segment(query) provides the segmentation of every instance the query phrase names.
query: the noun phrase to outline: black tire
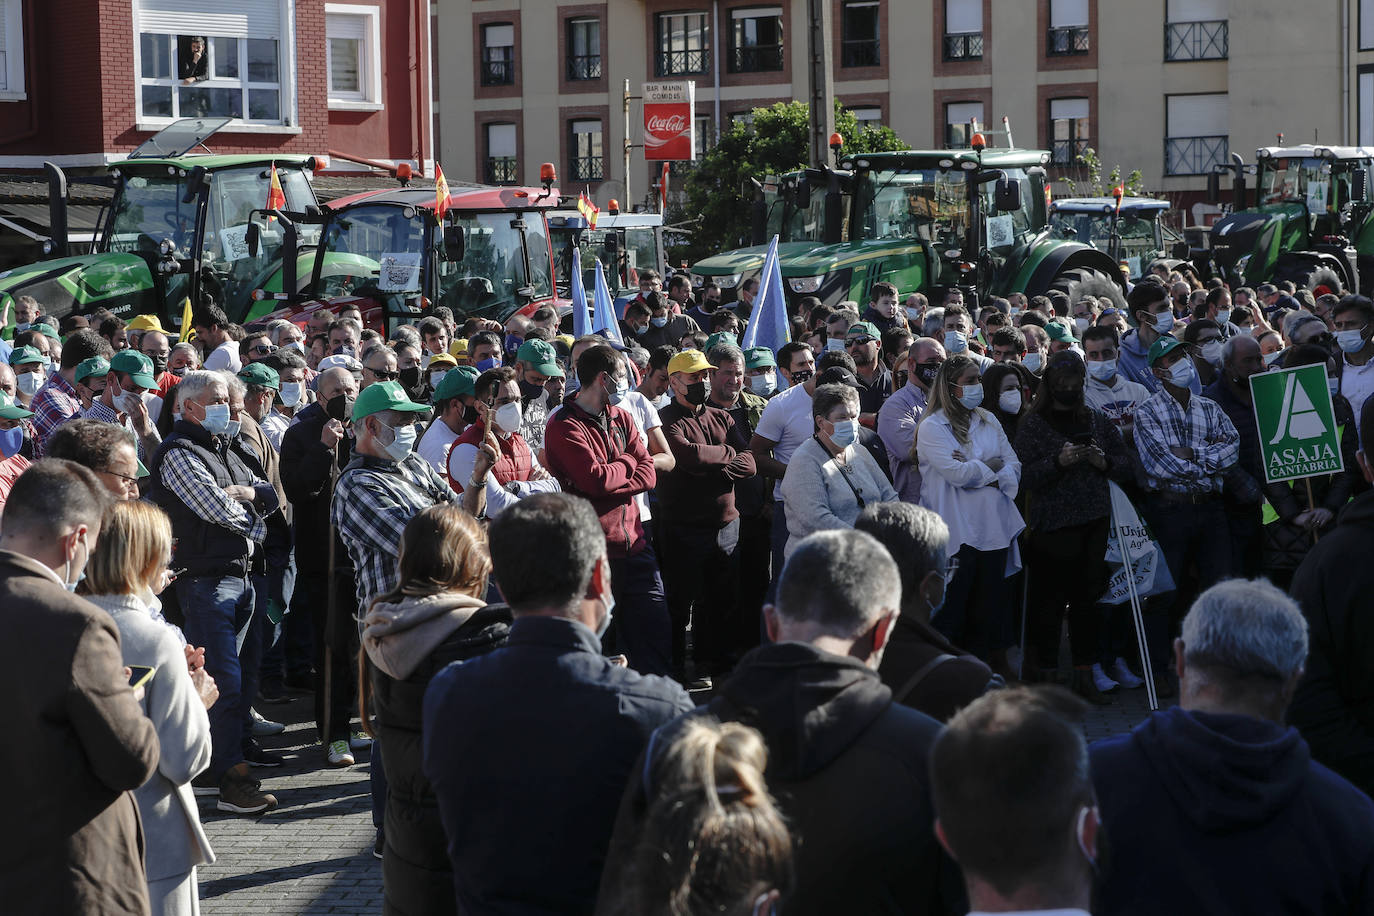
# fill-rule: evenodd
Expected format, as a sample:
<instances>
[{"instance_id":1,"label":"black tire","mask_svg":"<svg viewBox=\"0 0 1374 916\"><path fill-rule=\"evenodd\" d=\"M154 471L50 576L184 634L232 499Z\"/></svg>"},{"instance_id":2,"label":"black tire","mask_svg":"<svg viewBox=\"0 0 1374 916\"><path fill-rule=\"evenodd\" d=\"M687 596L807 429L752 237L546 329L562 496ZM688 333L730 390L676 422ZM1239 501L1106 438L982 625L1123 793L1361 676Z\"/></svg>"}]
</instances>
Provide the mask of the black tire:
<instances>
[{"instance_id":1,"label":"black tire","mask_svg":"<svg viewBox=\"0 0 1374 916\"><path fill-rule=\"evenodd\" d=\"M1316 291L1324 285L1330 292L1338 295L1346 286L1339 273L1327 265L1319 263L1303 263L1299 262L1279 269L1276 279L1292 281L1297 288L1303 288L1313 291L1314 295L1322 295Z\"/></svg>"},{"instance_id":2,"label":"black tire","mask_svg":"<svg viewBox=\"0 0 1374 916\"><path fill-rule=\"evenodd\" d=\"M1109 299L1113 306L1124 311L1127 306L1121 288L1102 272L1086 268L1073 268L1060 273L1050 284L1051 289L1060 291L1067 295L1071 306L1084 295L1090 295L1100 299Z\"/></svg>"}]
</instances>

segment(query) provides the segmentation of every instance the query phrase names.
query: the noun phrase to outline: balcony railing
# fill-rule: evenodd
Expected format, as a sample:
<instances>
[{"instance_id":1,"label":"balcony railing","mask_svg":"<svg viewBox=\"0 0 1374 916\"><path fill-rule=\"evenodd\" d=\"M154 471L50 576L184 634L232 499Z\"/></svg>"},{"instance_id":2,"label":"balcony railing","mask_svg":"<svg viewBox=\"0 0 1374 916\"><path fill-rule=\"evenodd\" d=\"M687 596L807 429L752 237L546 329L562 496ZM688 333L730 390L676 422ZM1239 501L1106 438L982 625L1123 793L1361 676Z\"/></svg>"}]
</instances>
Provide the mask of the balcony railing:
<instances>
[{"instance_id":1,"label":"balcony railing","mask_svg":"<svg viewBox=\"0 0 1374 916\"><path fill-rule=\"evenodd\" d=\"M599 55L570 55L567 60L567 77L568 81L597 80L602 76L602 59Z\"/></svg>"},{"instance_id":2,"label":"balcony railing","mask_svg":"<svg viewBox=\"0 0 1374 916\"><path fill-rule=\"evenodd\" d=\"M656 57L655 73L660 77L689 74L704 74L710 69L710 49L697 49L695 50L659 51Z\"/></svg>"},{"instance_id":3,"label":"balcony railing","mask_svg":"<svg viewBox=\"0 0 1374 916\"><path fill-rule=\"evenodd\" d=\"M944 60L950 61L982 60L984 47L984 38L981 32L945 34L944 38Z\"/></svg>"},{"instance_id":4,"label":"balcony railing","mask_svg":"<svg viewBox=\"0 0 1374 916\"><path fill-rule=\"evenodd\" d=\"M761 46L738 47L731 50L730 72L735 73L770 72L783 70L783 45Z\"/></svg>"},{"instance_id":5,"label":"balcony railing","mask_svg":"<svg viewBox=\"0 0 1374 916\"><path fill-rule=\"evenodd\" d=\"M841 66L846 68L867 67L872 67L881 65L880 52L880 42L875 39L863 39L861 40L846 40L842 42Z\"/></svg>"},{"instance_id":6,"label":"balcony railing","mask_svg":"<svg viewBox=\"0 0 1374 916\"><path fill-rule=\"evenodd\" d=\"M482 62L481 81L482 86L495 86L512 85L514 81L514 59L509 57L505 59L486 60Z\"/></svg>"},{"instance_id":7,"label":"balcony railing","mask_svg":"<svg viewBox=\"0 0 1374 916\"><path fill-rule=\"evenodd\" d=\"M570 160L570 177L573 182L601 181L604 176L603 156L590 156L588 157L575 157Z\"/></svg>"},{"instance_id":8,"label":"balcony railing","mask_svg":"<svg viewBox=\"0 0 1374 916\"><path fill-rule=\"evenodd\" d=\"M1165 23L1165 61L1223 60L1229 57L1229 36L1228 21L1223 20L1188 22Z\"/></svg>"},{"instance_id":9,"label":"balcony railing","mask_svg":"<svg viewBox=\"0 0 1374 916\"><path fill-rule=\"evenodd\" d=\"M1164 171L1166 175L1196 175L1210 173L1214 165L1226 162L1228 157L1229 145L1227 136L1204 136L1202 137L1170 137L1165 140L1165 167Z\"/></svg>"},{"instance_id":10,"label":"balcony railing","mask_svg":"<svg viewBox=\"0 0 1374 916\"><path fill-rule=\"evenodd\" d=\"M1063 167L1070 167L1079 165L1078 158L1089 145L1089 140L1084 138L1065 140L1051 140L1052 164Z\"/></svg>"},{"instance_id":11,"label":"balcony railing","mask_svg":"<svg viewBox=\"0 0 1374 916\"><path fill-rule=\"evenodd\" d=\"M485 164L485 180L486 184L500 185L517 183L518 175L517 161L515 157L488 157Z\"/></svg>"},{"instance_id":12,"label":"balcony railing","mask_svg":"<svg viewBox=\"0 0 1374 916\"><path fill-rule=\"evenodd\" d=\"M1090 44L1089 29L1085 26L1074 26L1072 27L1056 27L1048 29L1046 50L1047 56L1068 56L1086 54L1090 51Z\"/></svg>"}]
</instances>

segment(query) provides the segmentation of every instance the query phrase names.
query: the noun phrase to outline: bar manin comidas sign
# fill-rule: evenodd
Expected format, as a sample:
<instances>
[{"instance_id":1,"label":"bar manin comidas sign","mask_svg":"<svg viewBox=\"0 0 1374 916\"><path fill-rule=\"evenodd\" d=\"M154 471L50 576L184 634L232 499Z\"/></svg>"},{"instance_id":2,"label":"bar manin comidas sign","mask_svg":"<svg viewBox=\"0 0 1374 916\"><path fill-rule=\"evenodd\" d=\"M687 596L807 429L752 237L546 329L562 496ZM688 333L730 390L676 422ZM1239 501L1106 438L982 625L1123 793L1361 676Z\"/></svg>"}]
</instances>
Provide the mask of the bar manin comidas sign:
<instances>
[{"instance_id":1,"label":"bar manin comidas sign","mask_svg":"<svg viewBox=\"0 0 1374 916\"><path fill-rule=\"evenodd\" d=\"M643 83L644 139L645 159L652 161L695 161L695 152L694 81L659 81Z\"/></svg>"}]
</instances>

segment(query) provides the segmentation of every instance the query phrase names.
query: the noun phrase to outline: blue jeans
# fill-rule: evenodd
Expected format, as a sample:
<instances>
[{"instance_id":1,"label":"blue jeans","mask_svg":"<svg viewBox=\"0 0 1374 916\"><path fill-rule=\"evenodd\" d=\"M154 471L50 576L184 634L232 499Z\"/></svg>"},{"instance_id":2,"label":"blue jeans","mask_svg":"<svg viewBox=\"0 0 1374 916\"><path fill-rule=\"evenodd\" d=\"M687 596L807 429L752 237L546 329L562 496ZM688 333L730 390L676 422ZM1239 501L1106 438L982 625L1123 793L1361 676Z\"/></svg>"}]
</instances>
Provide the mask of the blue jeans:
<instances>
[{"instance_id":1,"label":"blue jeans","mask_svg":"<svg viewBox=\"0 0 1374 916\"><path fill-rule=\"evenodd\" d=\"M629 666L642 674L669 675L671 670L671 624L656 556L651 545L647 545L638 554L610 560L612 592L615 600L614 618L619 650L627 656Z\"/></svg>"},{"instance_id":2,"label":"blue jeans","mask_svg":"<svg viewBox=\"0 0 1374 916\"><path fill-rule=\"evenodd\" d=\"M185 617L184 633L191 645L205 647L205 667L216 683L220 697L208 711L212 738L212 757L207 772L216 780L242 759L243 722L252 698L244 694L244 670L241 666L240 649L247 647L243 663L254 670L260 656L247 641L254 610L254 590L248 578L243 575L180 578L175 582L176 592Z\"/></svg>"}]
</instances>

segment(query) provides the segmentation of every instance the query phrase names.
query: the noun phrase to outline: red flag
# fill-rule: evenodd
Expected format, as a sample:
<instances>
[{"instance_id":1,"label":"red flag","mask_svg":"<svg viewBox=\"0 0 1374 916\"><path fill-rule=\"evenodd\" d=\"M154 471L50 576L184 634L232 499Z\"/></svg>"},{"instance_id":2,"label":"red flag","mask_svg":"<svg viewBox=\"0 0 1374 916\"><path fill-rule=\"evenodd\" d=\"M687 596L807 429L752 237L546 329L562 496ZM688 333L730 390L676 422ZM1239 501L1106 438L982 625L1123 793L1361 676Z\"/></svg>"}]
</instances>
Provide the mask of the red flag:
<instances>
[{"instance_id":1,"label":"red flag","mask_svg":"<svg viewBox=\"0 0 1374 916\"><path fill-rule=\"evenodd\" d=\"M662 163L660 186L660 214L666 213L666 206L668 190L669 176L669 169L670 163L666 161Z\"/></svg>"},{"instance_id":2,"label":"red flag","mask_svg":"<svg viewBox=\"0 0 1374 916\"><path fill-rule=\"evenodd\" d=\"M272 210L280 210L286 207L286 200L282 185L280 181L275 163L271 165L269 192L265 209Z\"/></svg>"},{"instance_id":3,"label":"red flag","mask_svg":"<svg viewBox=\"0 0 1374 916\"><path fill-rule=\"evenodd\" d=\"M436 164L436 220L442 222L452 202L449 187L440 166Z\"/></svg>"}]
</instances>

